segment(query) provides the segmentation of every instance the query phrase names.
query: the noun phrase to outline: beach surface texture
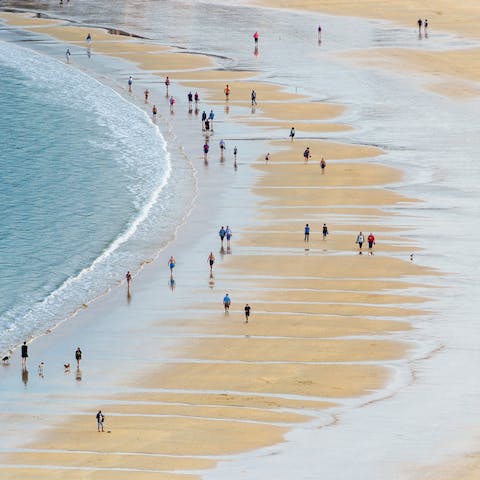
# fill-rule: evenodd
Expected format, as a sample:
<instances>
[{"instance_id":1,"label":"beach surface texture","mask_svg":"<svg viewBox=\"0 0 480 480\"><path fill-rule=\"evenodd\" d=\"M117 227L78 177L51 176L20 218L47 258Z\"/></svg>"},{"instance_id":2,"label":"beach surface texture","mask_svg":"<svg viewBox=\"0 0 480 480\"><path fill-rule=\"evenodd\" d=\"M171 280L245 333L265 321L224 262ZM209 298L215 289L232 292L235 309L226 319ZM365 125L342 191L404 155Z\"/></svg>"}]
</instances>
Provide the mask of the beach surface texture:
<instances>
[{"instance_id":1,"label":"beach surface texture","mask_svg":"<svg viewBox=\"0 0 480 480\"><path fill-rule=\"evenodd\" d=\"M175 197L186 213L176 224L163 226L161 245L152 239L150 256L128 267L134 276L128 286L122 274L99 296L75 307L75 314L44 332L31 332L27 365L23 369L18 347L0 371L0 411L5 437L0 453L0 479L252 479L257 478L406 479L478 479L480 464L475 441L480 429L472 415L480 387L477 381L468 400L469 374L450 379L459 397L440 399L445 379L436 377L443 369L427 363L449 349L449 330L442 327L448 288L455 278L455 260L437 262L433 245L448 242L429 209L426 189L412 187L422 176L422 151L415 150L415 137L405 150L381 140L374 123L365 120L370 105L379 126L395 117L392 139L417 121L415 105L402 104L403 92L385 94L384 75L453 110L479 105L479 3L443 1L265 1L237 6L249 28L241 27L250 63L239 61L229 40L213 54L193 45L181 23L177 38L142 35L128 18L119 27L138 37L67 20L52 6L49 17L16 11L0 12L4 27L28 37L35 50L100 81L145 114L164 137L174 170L190 178L188 197ZM300 77L295 85L288 81L291 65L325 62L322 78L332 94L324 98L307 86L317 78ZM355 45L356 29L348 30L352 22L379 24L382 32L396 31L395 41ZM328 43L344 20L352 44L328 51ZM381 96L376 104L357 106L352 84ZM311 18L303 36L268 20L270 14L296 27ZM295 51L297 38L308 36L313 50ZM456 400L467 398L463 413L454 419ZM276 46L277 38L294 49L286 53ZM215 112L207 128L201 114ZM429 163L425 168L434 177L438 167ZM198 92L200 101L188 101L188 94ZM105 417L103 424L97 423L99 409ZM454 370L461 358L446 364ZM73 357L78 344L83 358ZM466 138L475 138L469 125Z\"/></svg>"}]
</instances>

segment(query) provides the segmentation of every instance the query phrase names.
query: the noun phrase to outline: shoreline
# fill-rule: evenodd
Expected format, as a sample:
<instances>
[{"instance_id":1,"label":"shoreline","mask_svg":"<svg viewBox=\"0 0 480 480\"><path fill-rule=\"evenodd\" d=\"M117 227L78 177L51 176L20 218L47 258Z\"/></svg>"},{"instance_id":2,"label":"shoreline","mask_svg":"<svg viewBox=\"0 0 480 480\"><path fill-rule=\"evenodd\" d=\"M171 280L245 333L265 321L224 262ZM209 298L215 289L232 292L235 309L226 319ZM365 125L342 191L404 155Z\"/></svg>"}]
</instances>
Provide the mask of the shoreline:
<instances>
[{"instance_id":1,"label":"shoreline","mask_svg":"<svg viewBox=\"0 0 480 480\"><path fill-rule=\"evenodd\" d=\"M285 202L285 206L291 206L296 205L300 208L304 204L302 199L299 204L295 199L290 197L284 193L280 197L276 197L271 194L265 193L268 187L272 187L281 188L283 184L273 185L269 184L269 182L278 182L278 169L287 167L286 179L289 176L288 171L288 163L285 165L280 165L281 161L281 155L283 154L277 152L272 149L274 153L271 161L269 167L260 166L262 163L263 157L258 157L256 162L257 164L254 168L261 172L260 180L256 184L253 190L254 192L258 193L259 188L262 188L265 190L262 194L262 198L263 198L260 202L264 209L272 207L274 205L278 207L280 199ZM183 381L176 378L183 374L185 378L189 379L187 383L191 389L192 385L192 380L191 376L193 370L197 370L201 373L194 374L194 378L197 379L201 378L202 382L199 387L205 388L205 383L208 384L207 380L210 368L211 370L215 366L211 363L207 363L206 370L197 367L199 365L187 363L183 370L178 366L180 365L175 365L171 374L167 371L171 368L169 366L168 368L162 367L162 383L166 384L168 389L174 390L179 388L178 382ZM241 273L241 278L248 278L250 271L255 268L258 268L258 261L256 260L252 266L244 260L241 261L242 265L240 267L234 265L240 261L239 259L245 256L241 254L239 258L235 255L226 258L225 262L223 262L222 267L226 265L226 269L229 273L227 275L235 274L237 272ZM411 199L397 194L389 197L385 192L381 192L378 197L371 200L371 205L369 206L368 203L361 203L364 201L360 200L359 202L365 209L365 206L373 207L379 208L377 207L382 204L382 198L385 205L392 205L392 202L405 201L410 202ZM277 440L272 440L272 434L266 431L270 429L270 425L265 431L259 428L256 430L252 430L251 436L258 436L258 442L265 441L264 445L261 444L256 446L267 446L279 441L285 433L283 430L278 432L278 435L273 433L273 437ZM240 239L238 243L242 249L243 249L247 252L259 246L248 239L248 231L241 229ZM279 244L282 248L286 248L293 249L298 256L300 250L302 250L298 248L298 242L293 241L289 238L278 238ZM432 273L427 269L422 269L415 267L415 269L411 269L409 265L408 270L404 270L400 269L397 273L393 272L391 276L398 276L398 272L401 272L402 275L410 271L414 271L416 272L411 274L414 278L418 275L421 275L422 277L430 275ZM264 348L267 347L273 351L277 351L270 339L267 344L264 340L262 343L264 343L258 352L257 349L252 349L253 355L253 359L257 360L263 353L267 353ZM328 155L329 165L327 174L325 178L328 176L329 181L332 181L332 176L334 179L334 172L337 165L341 167L341 160L335 160ZM216 346L212 347L201 347L206 349L201 356L204 356L208 352L219 351L220 347L224 348L231 347L231 342L226 344L223 340L220 345L216 341ZM228 391L228 381L223 384L218 382L218 374L223 375L217 369L215 374L217 378L208 379L212 382L211 385L214 386L220 386L220 390L224 390ZM232 327L228 328L227 331L230 330L234 331L239 329L241 313L236 312L236 313L231 315L230 320L238 320L239 325ZM339 197L334 198L331 202L331 205L336 205L334 206L342 205L341 198L344 198L346 196L339 190ZM383 382L380 382L379 384L372 380L371 384L367 385L367 391L372 390L378 390L381 386ZM260 273L260 275L270 276L271 274L272 264L267 264L264 268L264 272ZM344 147L343 157L352 158L349 156L353 155L351 149L347 146ZM282 369L282 374L278 373L277 375L271 368L267 370L265 374L267 377L272 374L279 377L284 374L285 370L286 369ZM244 376L250 377L250 374L241 371L242 369L240 368L235 376L237 378L241 378ZM284 384L280 387L284 389L290 390L289 394L295 395L295 389ZM77 430L82 430L82 423L74 422L69 424L70 428L73 425ZM392 236L393 251L398 251L403 249L395 244L394 238ZM374 257L375 263L372 261L371 263L375 265L378 264L377 259L386 258L380 253L379 255ZM222 318L215 319L215 328L219 328L222 323ZM309 180L308 174L305 179L298 179L301 186L305 187L305 182ZM249 445L239 446L239 452L244 451L250 449ZM298 375L301 377L306 377L313 376L313 374L307 373L302 373L298 374L296 373L293 375ZM400 316L399 314L392 314L393 310L389 309L391 316L386 313L380 314L380 316L384 315L393 317ZM229 283L232 281L225 278L221 278L225 275L222 273L220 276L220 280L224 283ZM206 307L210 312L215 310L214 304L207 304ZM158 261L154 264L147 266L150 271L150 276L152 273L152 269L158 265ZM295 352L295 350L290 350L289 352L294 358L298 358L298 352ZM345 328L346 332L352 331L352 325L349 325L347 321ZM350 274L352 279L358 276L359 271L354 269L353 275ZM360 349L359 358L364 358L365 354L365 347L364 350ZM326 267L323 265L328 257L321 257L321 256L317 258L321 259L322 263L322 268ZM376 182L368 179L368 178L363 178L361 181L368 183L374 183ZM308 261L317 262L317 259L315 256L310 256ZM287 273L283 275L287 278L292 274L287 268ZM405 287L409 288L415 285L414 283L407 283ZM312 248L313 255L316 255L315 248L321 248L321 243L318 247ZM393 263L389 263L389 268L396 268L394 261ZM364 155L368 158L371 158L371 150ZM369 333L370 335L372 331L365 327L364 333ZM389 174L385 173L386 177L388 177L393 179L398 178L393 175L389 177ZM303 386L302 389L306 389L309 391L316 392L313 388L309 390L307 387ZM152 383L147 381L146 388L150 388ZM304 168L300 161L298 161L298 168ZM271 387L267 387L266 393L268 392L272 393ZM202 351L197 350L194 352L196 356ZM295 421L292 416L291 425L294 425L296 420ZM372 376L378 375L380 377L384 376L378 372ZM277 264L280 262L273 259L273 264ZM276 176L270 172L273 170L277 172ZM135 396L129 400L135 403ZM318 396L319 391L318 393L313 393L312 397ZM265 305L272 307L271 301ZM225 439L221 438L217 441L221 442L226 440ZM292 155L292 151L288 153L285 153L285 155ZM261 302L257 301L255 302L257 305L261 305ZM294 342L294 335L289 341ZM348 201L345 199L345 205L349 205ZM255 392L259 392L258 388L255 386ZM206 390L217 390L218 388L214 389L214 387ZM202 398L200 403L204 402L206 398ZM287 308L286 311L288 313L293 313ZM351 392L346 395L349 397L353 394ZM71 441L71 439L64 439L65 442ZM188 428L192 428L195 426L190 424ZM417 314L421 311L412 310ZM218 97L215 99L218 103L220 101ZM258 212L262 215L265 215L265 212ZM246 298L243 293L240 298ZM177 478L181 475L175 474L175 478ZM232 428L232 425L229 424L227 428ZM295 141L295 145L298 149L297 141ZM313 145L315 141L308 141ZM358 157L351 157L357 161ZM363 374L358 375L359 377L364 376L364 372ZM367 196L374 192L366 193ZM263 187L259 187L259 183L264 186ZM324 205L323 201L318 205ZM196 465L194 469L198 469L198 465ZM397 298L397 301L402 302L399 298ZM347 250L346 242L344 248ZM332 248L336 250L335 244ZM327 114L326 118L331 119ZM299 420L302 421L308 421L305 417L305 420ZM342 154L339 154L340 158L342 158ZM330 177L330 171L332 171L332 175ZM211 444L209 448L214 448ZM242 428L245 428L245 425L242 425ZM383 251L387 252L388 248ZM267 119L264 123L268 123ZM275 177L275 181L271 179ZM358 187L358 183L354 184ZM244 391L248 393L248 389ZM230 441L233 439L229 438L228 440ZM186 476L186 478L190 478L190 476ZM312 167L309 164L308 168ZM145 276L148 276L145 271ZM402 312L402 315L407 312ZM295 152L295 159L297 157ZM117 290L117 297L119 294ZM345 381L340 383L347 383ZM391 183L389 182L382 182L385 183ZM289 334L292 335L293 331ZM371 371L372 367L368 370ZM303 114L299 114L300 117ZM278 118L273 120L279 120ZM216 136L216 140L219 140ZM332 163L329 163L331 159ZM314 203L308 205L314 205ZM355 257L355 261L358 259ZM257 276L259 273L257 270ZM370 314L373 312L370 310ZM182 371L186 369L186 372ZM361 388L360 391L364 391ZM128 435L132 435L129 432ZM50 438L48 441L52 441ZM260 287L261 284L257 285ZM382 183L380 181L380 186ZM330 204L325 204L329 206ZM184 228L189 228L188 226ZM290 293L293 291L291 289ZM217 297L219 294L217 292ZM373 326L371 324L370 328ZM116 423L115 425L120 425ZM378 178L375 180L378 181ZM272 262L272 259L269 260ZM244 267L247 265L247 268ZM375 276L375 273L372 275ZM305 325L302 326L305 328ZM234 105L232 101L232 105ZM296 235L298 236L298 232ZM271 246L271 242L269 245ZM283 307L284 309L287 307ZM127 441L126 439L123 441ZM179 468L181 470L183 469Z\"/></svg>"}]
</instances>

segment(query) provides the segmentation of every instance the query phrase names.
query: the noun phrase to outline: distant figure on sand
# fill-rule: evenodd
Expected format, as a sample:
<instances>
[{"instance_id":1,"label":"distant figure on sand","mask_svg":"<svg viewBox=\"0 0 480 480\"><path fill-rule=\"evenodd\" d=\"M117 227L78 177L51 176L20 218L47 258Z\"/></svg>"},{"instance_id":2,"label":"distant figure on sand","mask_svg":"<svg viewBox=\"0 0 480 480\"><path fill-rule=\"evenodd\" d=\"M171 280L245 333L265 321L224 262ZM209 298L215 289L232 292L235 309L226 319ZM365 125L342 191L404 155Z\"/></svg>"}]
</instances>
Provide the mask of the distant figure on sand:
<instances>
[{"instance_id":1,"label":"distant figure on sand","mask_svg":"<svg viewBox=\"0 0 480 480\"><path fill-rule=\"evenodd\" d=\"M304 242L309 242L310 227L308 223L305 225L304 232Z\"/></svg>"},{"instance_id":2,"label":"distant figure on sand","mask_svg":"<svg viewBox=\"0 0 480 480\"><path fill-rule=\"evenodd\" d=\"M169 100L170 106L170 112L173 113L174 109L174 105L176 102L175 98L172 95Z\"/></svg>"},{"instance_id":3,"label":"distant figure on sand","mask_svg":"<svg viewBox=\"0 0 480 480\"><path fill-rule=\"evenodd\" d=\"M194 95L194 100L196 104L199 102L199 95L196 91Z\"/></svg>"},{"instance_id":4,"label":"distant figure on sand","mask_svg":"<svg viewBox=\"0 0 480 480\"><path fill-rule=\"evenodd\" d=\"M419 18L417 22L418 25L419 35L421 34L422 23L422 19Z\"/></svg>"},{"instance_id":5,"label":"distant figure on sand","mask_svg":"<svg viewBox=\"0 0 480 480\"><path fill-rule=\"evenodd\" d=\"M371 254L371 251L373 247L375 244L375 235L374 237L373 233L370 233L367 238L368 246L368 247L370 251L369 253Z\"/></svg>"},{"instance_id":6,"label":"distant figure on sand","mask_svg":"<svg viewBox=\"0 0 480 480\"><path fill-rule=\"evenodd\" d=\"M227 101L229 100L230 88L228 84L226 84L226 86L224 90L225 96Z\"/></svg>"},{"instance_id":7,"label":"distant figure on sand","mask_svg":"<svg viewBox=\"0 0 480 480\"><path fill-rule=\"evenodd\" d=\"M425 19L424 22L424 32L426 38L428 34L428 19Z\"/></svg>"},{"instance_id":8,"label":"distant figure on sand","mask_svg":"<svg viewBox=\"0 0 480 480\"><path fill-rule=\"evenodd\" d=\"M215 117L213 110L211 110L209 114L208 119L209 119L212 132L213 132L214 128L213 125L214 115Z\"/></svg>"},{"instance_id":9,"label":"distant figure on sand","mask_svg":"<svg viewBox=\"0 0 480 480\"><path fill-rule=\"evenodd\" d=\"M362 232L360 231L358 235L357 234L356 243L358 244L359 248L359 254L362 254L362 246L364 242L364 236Z\"/></svg>"},{"instance_id":10,"label":"distant figure on sand","mask_svg":"<svg viewBox=\"0 0 480 480\"><path fill-rule=\"evenodd\" d=\"M152 110L152 115L155 117L157 114L157 109L156 105L153 105Z\"/></svg>"},{"instance_id":11,"label":"distant figure on sand","mask_svg":"<svg viewBox=\"0 0 480 480\"><path fill-rule=\"evenodd\" d=\"M255 31L255 33L253 35L255 45L258 45L259 36L258 31Z\"/></svg>"},{"instance_id":12,"label":"distant figure on sand","mask_svg":"<svg viewBox=\"0 0 480 480\"><path fill-rule=\"evenodd\" d=\"M318 42L321 42L321 36L322 30L321 25L318 25L318 30L317 28L318 34Z\"/></svg>"},{"instance_id":13,"label":"distant figure on sand","mask_svg":"<svg viewBox=\"0 0 480 480\"><path fill-rule=\"evenodd\" d=\"M268 164L268 162L270 159L270 153L267 153L265 157L266 164L267 162Z\"/></svg>"},{"instance_id":14,"label":"distant figure on sand","mask_svg":"<svg viewBox=\"0 0 480 480\"><path fill-rule=\"evenodd\" d=\"M255 90L252 90L251 95L251 104L252 106L256 106L257 104L256 98L256 94Z\"/></svg>"},{"instance_id":15,"label":"distant figure on sand","mask_svg":"<svg viewBox=\"0 0 480 480\"><path fill-rule=\"evenodd\" d=\"M221 156L223 157L224 150L226 149L226 145L224 140L222 138L219 143L219 145L221 152Z\"/></svg>"},{"instance_id":16,"label":"distant figure on sand","mask_svg":"<svg viewBox=\"0 0 480 480\"><path fill-rule=\"evenodd\" d=\"M132 89L133 79L131 75L128 80L128 88L129 92L132 92Z\"/></svg>"},{"instance_id":17,"label":"distant figure on sand","mask_svg":"<svg viewBox=\"0 0 480 480\"><path fill-rule=\"evenodd\" d=\"M293 141L295 134L295 129L293 126L290 131L290 134L289 135L292 141Z\"/></svg>"},{"instance_id":18,"label":"distant figure on sand","mask_svg":"<svg viewBox=\"0 0 480 480\"><path fill-rule=\"evenodd\" d=\"M168 97L168 91L170 84L170 80L168 76L166 76L165 83L164 81L166 88L166 94Z\"/></svg>"},{"instance_id":19,"label":"distant figure on sand","mask_svg":"<svg viewBox=\"0 0 480 480\"><path fill-rule=\"evenodd\" d=\"M237 150L237 146L235 146L233 150L234 157L235 161L236 161L238 149Z\"/></svg>"},{"instance_id":20,"label":"distant figure on sand","mask_svg":"<svg viewBox=\"0 0 480 480\"><path fill-rule=\"evenodd\" d=\"M193 100L193 95L191 91L190 91L187 96L189 104L191 104Z\"/></svg>"},{"instance_id":21,"label":"distant figure on sand","mask_svg":"<svg viewBox=\"0 0 480 480\"><path fill-rule=\"evenodd\" d=\"M205 109L202 113L201 120L202 118L202 130L206 129L205 128L205 122L207 118L207 115Z\"/></svg>"},{"instance_id":22,"label":"distant figure on sand","mask_svg":"<svg viewBox=\"0 0 480 480\"><path fill-rule=\"evenodd\" d=\"M221 228L218 233L221 240L221 243L223 247L223 245L224 240L226 233L226 229L225 231L224 226L221 226Z\"/></svg>"},{"instance_id":23,"label":"distant figure on sand","mask_svg":"<svg viewBox=\"0 0 480 480\"><path fill-rule=\"evenodd\" d=\"M22 369L25 370L26 370L28 354L28 345L27 347L26 341L24 341L22 346L21 347Z\"/></svg>"},{"instance_id":24,"label":"distant figure on sand","mask_svg":"<svg viewBox=\"0 0 480 480\"><path fill-rule=\"evenodd\" d=\"M80 348L81 347L77 347L76 351L75 352L75 356L77 363L77 367L80 367L80 362L82 358L82 352Z\"/></svg>"},{"instance_id":25,"label":"distant figure on sand","mask_svg":"<svg viewBox=\"0 0 480 480\"><path fill-rule=\"evenodd\" d=\"M303 154L303 156L306 162L311 158L310 148L308 145Z\"/></svg>"},{"instance_id":26,"label":"distant figure on sand","mask_svg":"<svg viewBox=\"0 0 480 480\"><path fill-rule=\"evenodd\" d=\"M101 410L99 410L96 415L97 424L98 432L104 432L104 422L105 418Z\"/></svg>"},{"instance_id":27,"label":"distant figure on sand","mask_svg":"<svg viewBox=\"0 0 480 480\"><path fill-rule=\"evenodd\" d=\"M322 173L323 174L325 173L326 163L325 159L322 156L321 160L320 165Z\"/></svg>"},{"instance_id":28,"label":"distant figure on sand","mask_svg":"<svg viewBox=\"0 0 480 480\"><path fill-rule=\"evenodd\" d=\"M245 323L248 323L249 318L250 314L251 307L247 304L246 304L244 308L245 314L245 319L246 317Z\"/></svg>"},{"instance_id":29,"label":"distant figure on sand","mask_svg":"<svg viewBox=\"0 0 480 480\"><path fill-rule=\"evenodd\" d=\"M322 228L323 240L326 240L326 238L329 233L328 229L326 224L324 223Z\"/></svg>"},{"instance_id":30,"label":"distant figure on sand","mask_svg":"<svg viewBox=\"0 0 480 480\"><path fill-rule=\"evenodd\" d=\"M129 294L130 290L130 286L132 278L130 271L127 271L126 275L125 276L127 283L127 291Z\"/></svg>"},{"instance_id":31,"label":"distant figure on sand","mask_svg":"<svg viewBox=\"0 0 480 480\"><path fill-rule=\"evenodd\" d=\"M230 248L230 241L233 234L232 231L228 225L227 226L225 231L225 235L227 242L227 249Z\"/></svg>"},{"instance_id":32,"label":"distant figure on sand","mask_svg":"<svg viewBox=\"0 0 480 480\"><path fill-rule=\"evenodd\" d=\"M71 54L69 49L67 47L66 54L66 58L67 64L70 60L70 56Z\"/></svg>"},{"instance_id":33,"label":"distant figure on sand","mask_svg":"<svg viewBox=\"0 0 480 480\"><path fill-rule=\"evenodd\" d=\"M169 266L171 274L173 275L173 269L174 269L176 264L175 260L173 256L171 256L168 262L168 266Z\"/></svg>"},{"instance_id":34,"label":"distant figure on sand","mask_svg":"<svg viewBox=\"0 0 480 480\"><path fill-rule=\"evenodd\" d=\"M205 143L203 147L205 161L207 158L207 157L209 150L209 144L207 143Z\"/></svg>"},{"instance_id":35,"label":"distant figure on sand","mask_svg":"<svg viewBox=\"0 0 480 480\"><path fill-rule=\"evenodd\" d=\"M148 88L144 91L145 103L148 103L149 93L150 93Z\"/></svg>"},{"instance_id":36,"label":"distant figure on sand","mask_svg":"<svg viewBox=\"0 0 480 480\"><path fill-rule=\"evenodd\" d=\"M213 273L213 266L215 261L215 257L213 253L214 252L210 252L209 257L208 255L208 260L210 268L210 273Z\"/></svg>"},{"instance_id":37,"label":"distant figure on sand","mask_svg":"<svg viewBox=\"0 0 480 480\"><path fill-rule=\"evenodd\" d=\"M86 39L87 46L88 45L90 45L92 40L91 34L89 33L88 32Z\"/></svg>"},{"instance_id":38,"label":"distant figure on sand","mask_svg":"<svg viewBox=\"0 0 480 480\"><path fill-rule=\"evenodd\" d=\"M229 311L230 303L231 305L231 300L228 293L226 293L224 298L223 301L225 312L227 312Z\"/></svg>"}]
</instances>

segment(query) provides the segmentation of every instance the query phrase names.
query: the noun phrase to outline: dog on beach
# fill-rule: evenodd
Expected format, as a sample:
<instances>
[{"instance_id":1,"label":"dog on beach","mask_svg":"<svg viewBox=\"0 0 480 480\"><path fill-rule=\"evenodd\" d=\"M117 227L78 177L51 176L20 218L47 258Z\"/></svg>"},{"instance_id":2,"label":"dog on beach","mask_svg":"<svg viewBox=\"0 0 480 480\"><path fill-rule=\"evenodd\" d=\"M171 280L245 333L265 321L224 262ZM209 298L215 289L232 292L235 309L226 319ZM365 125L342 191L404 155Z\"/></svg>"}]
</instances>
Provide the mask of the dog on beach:
<instances>
[{"instance_id":1,"label":"dog on beach","mask_svg":"<svg viewBox=\"0 0 480 480\"><path fill-rule=\"evenodd\" d=\"M64 364L64 366L65 372L69 372L70 370L70 363L68 363Z\"/></svg>"},{"instance_id":2,"label":"dog on beach","mask_svg":"<svg viewBox=\"0 0 480 480\"><path fill-rule=\"evenodd\" d=\"M10 354L5 355L2 359L2 363L6 365L9 364L10 356Z\"/></svg>"}]
</instances>

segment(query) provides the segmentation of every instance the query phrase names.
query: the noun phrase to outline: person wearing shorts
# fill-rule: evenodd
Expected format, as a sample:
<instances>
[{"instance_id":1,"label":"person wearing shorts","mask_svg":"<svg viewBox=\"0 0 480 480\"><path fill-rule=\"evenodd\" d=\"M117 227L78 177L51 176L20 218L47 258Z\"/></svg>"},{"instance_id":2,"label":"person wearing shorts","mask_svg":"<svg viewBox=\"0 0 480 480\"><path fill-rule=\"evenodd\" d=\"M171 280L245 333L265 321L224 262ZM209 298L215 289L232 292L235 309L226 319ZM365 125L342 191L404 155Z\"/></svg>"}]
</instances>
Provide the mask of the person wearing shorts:
<instances>
[{"instance_id":1,"label":"person wearing shorts","mask_svg":"<svg viewBox=\"0 0 480 480\"><path fill-rule=\"evenodd\" d=\"M228 312L231 302L230 298L228 293L226 293L224 298L223 301L225 312Z\"/></svg>"},{"instance_id":2,"label":"person wearing shorts","mask_svg":"<svg viewBox=\"0 0 480 480\"><path fill-rule=\"evenodd\" d=\"M251 306L250 308L249 304L246 304L244 308L245 314L245 319L246 317L245 323L248 323L249 318L250 314Z\"/></svg>"},{"instance_id":3,"label":"person wearing shorts","mask_svg":"<svg viewBox=\"0 0 480 480\"><path fill-rule=\"evenodd\" d=\"M105 418L101 410L99 410L96 415L98 432L104 432L104 420Z\"/></svg>"},{"instance_id":4,"label":"person wearing shorts","mask_svg":"<svg viewBox=\"0 0 480 480\"><path fill-rule=\"evenodd\" d=\"M309 242L310 227L309 224L306 224L304 230L304 242Z\"/></svg>"},{"instance_id":5,"label":"person wearing shorts","mask_svg":"<svg viewBox=\"0 0 480 480\"><path fill-rule=\"evenodd\" d=\"M173 273L173 269L174 269L176 264L175 260L173 256L171 256L168 262L168 265L170 269L171 273L172 275Z\"/></svg>"},{"instance_id":6,"label":"person wearing shorts","mask_svg":"<svg viewBox=\"0 0 480 480\"><path fill-rule=\"evenodd\" d=\"M209 257L208 255L208 260L210 268L210 273L214 272L213 271L213 266L215 261L215 257L213 253L214 252L210 252Z\"/></svg>"}]
</instances>

